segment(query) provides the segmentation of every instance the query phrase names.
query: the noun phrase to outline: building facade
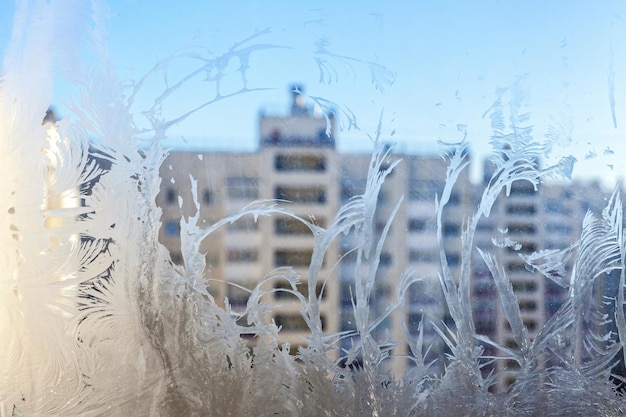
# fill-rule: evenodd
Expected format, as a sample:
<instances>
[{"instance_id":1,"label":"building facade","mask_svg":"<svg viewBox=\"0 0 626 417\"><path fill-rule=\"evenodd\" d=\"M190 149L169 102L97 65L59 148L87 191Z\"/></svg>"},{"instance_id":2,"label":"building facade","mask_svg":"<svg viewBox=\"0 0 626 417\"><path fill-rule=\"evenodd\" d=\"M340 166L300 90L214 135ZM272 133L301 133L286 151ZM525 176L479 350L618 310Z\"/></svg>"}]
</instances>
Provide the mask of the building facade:
<instances>
[{"instance_id":1,"label":"building facade","mask_svg":"<svg viewBox=\"0 0 626 417\"><path fill-rule=\"evenodd\" d=\"M261 115L259 127L259 151L250 153L171 152L162 167L162 189L157 202L163 211L160 241L171 251L173 262L182 263L179 218L195 214L191 189L190 172L197 181L201 221L208 226L242 209L255 200L279 200L282 207L326 229L342 205L364 192L371 155L337 152L333 119L314 115L296 89L288 115ZM440 255L436 223L436 196L440 195L446 180L447 161L438 156L430 157L392 154L387 163L402 159L386 179L378 198L373 230L381 233L397 206L380 256L373 296L370 301L372 315L384 314L385 308L395 300L399 279L407 270L420 279L409 288L402 305L377 327L375 336L380 340L391 339L402 342L393 348L388 368L400 376L409 365L410 340L417 337L422 325L425 346L432 346L427 359L441 358L445 348L434 326L451 325L440 288ZM505 268L517 296L524 322L532 338L563 301L567 291L539 274L530 272L519 255L545 249L565 248L579 237L584 213L591 208L589 201L602 201L600 187L581 184L541 184L536 191L530 183L516 182L509 195L498 198L489 217L480 221L475 238L476 246L493 252ZM220 300L227 299L235 312L246 305L248 293L239 287L252 288L271 271L284 266L292 267L301 277L300 291L307 293L307 275L315 240L308 227L290 216L278 215L245 218L223 227L203 241L201 251L206 254L209 290ZM320 308L324 330L332 333L354 330L353 302L355 272L349 252L355 246L354 236L347 235L334 242L327 248L320 275L328 279L317 285L316 292L322 295ZM477 333L485 335L503 346L516 348L489 271L474 250L471 271L474 321ZM443 214L441 234L448 264L454 277L458 277L461 260L461 235L466 222L477 206L484 184L472 184L466 169L459 178ZM282 328L281 341L290 343L294 351L303 344L308 333L297 299L282 290L267 294L268 304L281 306L272 310L271 319ZM353 339L344 337L337 351L337 358L352 347ZM492 365L501 370L517 366L509 361L499 360ZM519 245L499 245L498 239L507 237ZM277 279L272 284L277 291L288 284ZM510 382L503 371L499 385L504 388ZM485 344L485 355L499 354Z\"/></svg>"}]
</instances>

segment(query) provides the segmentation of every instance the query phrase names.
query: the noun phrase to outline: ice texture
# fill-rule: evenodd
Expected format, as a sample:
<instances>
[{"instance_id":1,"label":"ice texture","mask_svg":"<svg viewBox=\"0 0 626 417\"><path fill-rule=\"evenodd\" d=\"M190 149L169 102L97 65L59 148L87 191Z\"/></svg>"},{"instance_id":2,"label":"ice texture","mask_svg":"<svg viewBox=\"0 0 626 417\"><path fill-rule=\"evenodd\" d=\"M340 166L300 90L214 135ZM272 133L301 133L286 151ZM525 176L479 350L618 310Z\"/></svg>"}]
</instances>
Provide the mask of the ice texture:
<instances>
[{"instance_id":1,"label":"ice texture","mask_svg":"<svg viewBox=\"0 0 626 417\"><path fill-rule=\"evenodd\" d=\"M550 144L536 141L523 106L522 81L500 91L488 114L492 122L493 173L473 214L463 221L461 268L457 276L449 266L442 235L443 217L457 180L470 163L466 141L444 146L443 157L448 161L447 182L436 200L441 286L452 322L434 324L448 351L445 357L431 358L424 343L422 322L412 338L405 322L412 366L402 376L393 375L383 364L398 341L379 337L375 330L394 310L402 308L407 290L421 278L407 270L400 278L391 303L379 312L371 307L383 245L402 199L396 201L380 233L372 225L382 184L399 163L379 136L369 165L365 190L344 204L326 228L295 215L280 201L257 201L210 225L200 224L200 206L196 181L191 177L193 200L179 202L193 207L192 214L179 220L183 265L173 263L168 252L158 241L161 211L154 201L160 188L159 168L167 153L157 141L166 135L167 127L188 115L193 109L172 120L158 119L158 106L173 90L166 90L147 111L153 142L146 148L131 110L133 95L127 96L106 60L101 12L66 1L19 2L14 33L4 64L0 88L0 164L2 172L0 286L0 416L404 416L620 416L626 414L626 404L615 382L614 365L625 357L626 319L624 315L625 253L622 204L617 190L602 213L587 213L578 243L565 248L520 255L526 264L570 291L567 300L531 341L507 273L489 247L477 247L474 237L479 223L489 216L496 200L521 181L536 187L545 177L569 177L574 160L566 156L553 166L540 168L537 162ZM216 302L203 275L208 264L200 246L215 230L242 219L276 215L292 217L306 225L315 239L306 295L298 291L299 274L287 266L268 271L255 288L241 288L251 294L244 310L236 312ZM323 255L339 237L350 233L356 237L349 251L356 259L351 290L354 330L331 334L322 331L318 286L331 278L322 274ZM490 272L517 347L504 346L476 332L472 316L471 269L477 252ZM97 65L73 74L82 91L72 104L74 117L41 125L52 98L53 70L83 35L93 40ZM302 317L311 331L306 345L292 356L289 345L278 344L279 327L266 318L271 307L262 300L267 291L286 291L300 302ZM498 375L482 373L485 364L506 358L518 363L513 384L503 392L493 391ZM595 286L615 271L620 283L602 300L614 307L614 318L604 313ZM347 61L319 46L322 82L334 82L329 61ZM360 62L370 67L379 90L393 83L396 75L371 62ZM221 58L245 62L250 51L237 44ZM354 347L340 354L345 366L333 356L341 339L352 337ZM483 354L485 344L496 347L498 359ZM442 373L432 372L433 360L444 364ZM288 283L279 290L268 290L276 280ZM251 350L245 337L253 336L259 341ZM571 256L575 260L572 272L563 267ZM331 104L317 97L318 104L329 109Z\"/></svg>"}]
</instances>

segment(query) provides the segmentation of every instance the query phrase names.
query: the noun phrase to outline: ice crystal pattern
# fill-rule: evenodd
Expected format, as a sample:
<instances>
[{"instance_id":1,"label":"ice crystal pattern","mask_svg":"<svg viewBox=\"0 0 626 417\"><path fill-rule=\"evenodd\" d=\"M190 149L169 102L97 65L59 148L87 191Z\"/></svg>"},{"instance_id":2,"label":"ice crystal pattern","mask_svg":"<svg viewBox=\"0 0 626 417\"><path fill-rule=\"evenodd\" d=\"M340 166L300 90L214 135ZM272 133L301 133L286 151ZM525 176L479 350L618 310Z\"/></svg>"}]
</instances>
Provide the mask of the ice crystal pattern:
<instances>
[{"instance_id":1,"label":"ice crystal pattern","mask_svg":"<svg viewBox=\"0 0 626 417\"><path fill-rule=\"evenodd\" d=\"M617 191L602 212L586 214L579 242L572 246L524 255L525 263L570 290L566 302L531 341L521 317L517 299L504 268L488 248L477 248L473 241L479 222L489 215L495 200L519 181L537 186L546 176L568 176L574 160L565 157L556 165L542 169L536 164L549 145L534 141L516 84L500 92L491 112L494 172L473 215L464 221L460 274L456 277L448 265L442 241L442 216L459 175L469 165L466 142L447 146L443 156L448 160L447 182L436 202L442 290L454 326L435 324L448 349L443 374L431 373L420 326L416 340L408 337L413 365L401 378L391 375L382 364L397 341L376 339L374 329L403 302L407 290L418 278L408 272L400 278L395 302L377 316L369 307L383 244L395 211L378 235L371 227L382 183L399 162L381 142L372 156L365 191L349 200L326 228L296 216L275 201L258 201L212 225L198 225L199 213L180 220L183 266L172 263L166 249L157 241L161 212L154 202L160 186L159 167L166 155L156 140L146 148L130 108L132 104L106 63L105 54L96 48L96 65L75 76L83 90L73 103L74 117L52 124L41 125L51 100L52 67L69 52L51 43L69 28L81 27L84 10L44 2L18 6L14 38L5 58L0 94L0 138L2 165L0 319L0 416L104 415L319 416L378 416L625 415L626 403L618 392L612 368L625 355L626 319L624 314L625 258L622 205ZM199 244L218 228L241 219L274 215L291 216L308 226L315 240L305 296L297 290L298 275L286 266L269 272L251 292L245 311L237 312L217 304L204 279L206 261ZM339 236L354 233L356 245L350 249L357 263L352 293L355 327L350 333L324 334L316 286L329 278L320 273L325 252ZM473 253L479 253L490 272L518 347L501 346L474 331L470 274ZM301 314L311 332L307 344L294 356L278 342L279 328L265 319L270 307L262 302L267 282L278 280L289 283L281 288L301 301ZM483 375L482 367L493 359L483 355L483 344L493 345L503 357L519 363L514 382L504 393L491 392L498 375ZM611 272L619 274L619 286L603 300L614 306L614 317L603 315L594 284ZM155 139L163 137L168 125L178 120L160 120L158 109L168 90L147 113ZM333 354L342 338L355 336L355 346L342 357L348 365L359 355L359 367L340 367ZM246 59L250 50L236 46L219 59ZM102 39L102 23L94 18L88 28L93 39ZM575 266L569 277L563 278L565 261L573 256ZM250 350L243 335L255 337L259 342ZM216 63L205 60L201 72ZM199 209L196 189L192 203ZM242 91L247 88L244 69Z\"/></svg>"}]
</instances>

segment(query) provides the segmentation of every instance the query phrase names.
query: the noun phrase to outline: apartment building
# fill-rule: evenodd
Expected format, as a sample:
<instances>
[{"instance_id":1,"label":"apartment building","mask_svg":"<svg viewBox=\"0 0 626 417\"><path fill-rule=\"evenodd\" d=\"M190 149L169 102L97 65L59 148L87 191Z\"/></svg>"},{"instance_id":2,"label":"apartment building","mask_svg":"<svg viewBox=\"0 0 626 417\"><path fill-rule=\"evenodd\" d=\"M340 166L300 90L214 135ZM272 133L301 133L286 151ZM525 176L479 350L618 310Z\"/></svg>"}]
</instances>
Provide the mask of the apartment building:
<instances>
[{"instance_id":1,"label":"apartment building","mask_svg":"<svg viewBox=\"0 0 626 417\"><path fill-rule=\"evenodd\" d=\"M314 115L299 92L294 92L288 115L261 115L259 123L259 151L254 153L172 152L162 166L162 190L156 201L163 211L160 240L170 251L175 262L182 263L180 244L180 218L195 215L190 177L190 172L197 182L201 226L208 226L238 211L255 200L287 200L282 207L325 228L336 215L341 204L364 192L371 156L364 154L340 154L335 147L334 120ZM445 161L439 157L419 158L392 154L386 164L398 158L403 159L387 179L380 194L373 228L378 234L382 231L396 205L402 200L391 225L380 260L373 297L370 301L373 315L383 314L386 307L396 299L398 280L407 269L421 279L410 288L404 304L376 329L376 336L382 340L388 337L398 340L405 340L404 322L412 338L416 337L419 323L423 321L426 345L441 345L432 324L444 322L446 314L438 279L439 253L436 236L435 197L445 182ZM227 297L233 309L241 309L247 301L247 293L238 286L251 288L273 269L288 265L301 275L300 289L306 294L308 269L315 240L306 226L288 216L276 216L242 219L217 231L202 242L201 251L206 254L208 287L219 301ZM351 296L355 277L352 258L343 256L354 246L353 237L348 235L333 243L326 252L321 276L327 277L321 309L324 329L330 332L353 329ZM284 292L275 292L265 301L281 306L273 311L273 320L282 327L282 341L290 343L295 349L302 344L307 333L297 300ZM461 211L471 200L469 178L465 174L446 211L444 230L448 260L453 269L459 266ZM394 348L390 368L401 374L407 365L408 344L402 344ZM352 340L343 339L341 348L349 350ZM332 268L343 255L340 268ZM275 281L276 289L288 283Z\"/></svg>"},{"instance_id":2,"label":"apartment building","mask_svg":"<svg viewBox=\"0 0 626 417\"><path fill-rule=\"evenodd\" d=\"M522 319L528 331L529 337L533 339L549 318L560 308L567 296L568 289L556 281L568 283L575 257L570 257L563 272L551 280L528 267L520 255L526 255L543 250L565 249L574 244L580 237L584 218L587 212L601 213L606 197L598 183L562 183L551 181L542 182L535 188L530 182L518 181L512 185L509 196L502 195L496 200L490 216L482 221L477 234L477 245L482 248L489 248L503 266L517 297ZM484 264L476 254L473 271L474 317L478 333L485 334L503 346L514 349L518 348L498 297L492 278ZM504 371L517 369L518 365L514 360L501 360L494 363L498 370L500 389L507 387L514 379ZM485 345L486 355L497 354L492 347Z\"/></svg>"},{"instance_id":3,"label":"apartment building","mask_svg":"<svg viewBox=\"0 0 626 417\"><path fill-rule=\"evenodd\" d=\"M303 103L299 94L294 93L292 110L287 116L262 116L260 120L260 150L256 153L172 152L162 166L161 175L163 179L162 190L156 201L163 211L160 240L170 251L174 262L182 263L179 222L182 214L186 219L194 213L190 173L197 182L201 226L208 226L241 210L255 200L285 200L281 206L299 216L323 227L327 226L337 211L339 202L338 157L334 143L334 129L332 122L327 135L327 119L313 116ZM289 266L300 275L299 291L306 294L308 266L311 260L314 239L308 228L292 217L278 214L269 217L261 216L257 219L247 216L218 230L203 241L200 251L206 253L207 267L206 278L211 292L221 301L227 298L234 311L241 310L248 301L248 293L239 287L253 288L269 273L279 267ZM285 292L268 292L265 303L281 306L272 311L272 318L282 329L282 342L289 342L294 350L305 341L306 325L300 314L301 307L297 299ZM338 257L337 243L329 246L320 275L329 278L324 290L321 306L322 325L325 331L334 332L339 330L338 301L338 280L332 276L338 273L330 269ZM270 283L277 289L289 287L288 281L277 278ZM321 282L316 290L321 292Z\"/></svg>"},{"instance_id":4,"label":"apartment building","mask_svg":"<svg viewBox=\"0 0 626 417\"><path fill-rule=\"evenodd\" d=\"M330 224L341 206L364 191L371 155L337 152L334 121L314 114L304 101L299 89L294 89L290 111L285 115L261 114L259 122L259 150L251 153L172 152L162 166L162 189L157 202L163 210L161 241L170 249L173 261L181 263L179 217L194 215L190 172L197 181L201 225L208 226L258 200L285 200L281 206L324 228ZM385 308L396 300L399 278L408 271L421 279L410 287L403 304L376 328L375 335L378 340L392 339L403 342L393 348L388 368L399 375L409 366L410 338L416 338L421 322L424 333L424 346L431 346L429 359L441 358L445 347L433 326L451 325L440 288L440 255L436 224L436 196L441 194L445 181L447 162L439 156L418 156L391 154L385 164L401 161L386 179L378 199L373 229L380 234L395 210L379 261L373 296L370 300L372 318L385 313ZM567 247L579 237L585 211L593 208L590 202L602 202L600 188L591 184L542 183L536 191L530 183L515 182L509 195L498 198L489 217L480 221L474 241L477 247L493 252L505 268L518 297L523 319L532 338L558 308L567 292L555 283L528 269L518 254ZM307 294L308 270L315 240L307 227L288 215L241 219L218 230L203 242L200 250L206 254L208 268L206 278L211 292L220 300L227 298L234 311L244 307L249 295L238 286L252 288L271 271L282 266L292 267L301 277L300 291ZM320 275L326 279L321 306L323 328L329 332L354 330L353 302L355 275L367 272L356 270L349 252L356 245L355 236L349 234L333 242L327 250ZM516 347L497 295L491 275L479 255L474 250L471 271L474 321L477 333L485 335L504 346ZM453 277L458 278L461 260L461 234L467 219L475 209L484 185L471 183L466 169L458 179L442 219L442 242ZM271 318L282 328L281 341L290 343L294 350L305 342L307 327L300 315L300 303L285 291L269 293L265 302L281 306L272 310ZM514 363L503 360L494 363L500 370L515 367ZM355 340L345 337L339 347L347 351ZM287 281L274 280L271 285L278 289L287 287ZM504 387L510 382L503 371L499 386ZM491 346L485 345L485 355L497 355ZM500 244L506 237L515 245ZM315 292L323 293L321 280Z\"/></svg>"}]
</instances>

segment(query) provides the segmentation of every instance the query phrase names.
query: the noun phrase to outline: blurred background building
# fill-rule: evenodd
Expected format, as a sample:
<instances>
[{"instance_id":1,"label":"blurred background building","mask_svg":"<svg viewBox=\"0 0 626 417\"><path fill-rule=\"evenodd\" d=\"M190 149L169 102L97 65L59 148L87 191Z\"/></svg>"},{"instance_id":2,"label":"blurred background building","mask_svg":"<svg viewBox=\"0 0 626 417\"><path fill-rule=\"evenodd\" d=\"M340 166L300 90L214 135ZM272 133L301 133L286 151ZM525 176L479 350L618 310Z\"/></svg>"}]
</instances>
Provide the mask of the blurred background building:
<instances>
[{"instance_id":1,"label":"blurred background building","mask_svg":"<svg viewBox=\"0 0 626 417\"><path fill-rule=\"evenodd\" d=\"M291 109L286 115L261 114L259 128L259 150L253 153L219 153L172 151L162 166L162 188L157 202L163 211L160 240L170 250L173 262L182 263L180 244L180 218L195 214L191 192L190 173L198 182L200 221L208 226L256 200L288 200L284 207L322 227L329 226L342 204L364 192L371 155L339 153L335 145L336 136L334 120L315 113L305 100L299 86L293 90ZM445 182L447 162L442 157L392 154L390 160L403 159L386 180L379 196L374 230L381 232L398 201L404 199L392 222L380 259L374 296L370 303L373 316L381 314L396 297L398 280L405 271L411 271L422 280L411 286L403 305L376 329L378 339L406 340L405 327L410 337L417 337L420 321L424 327L424 346L431 346L430 359L441 358L445 347L433 326L451 325L440 288L440 258L436 232L435 201ZM578 239L586 210L601 210L590 204L604 201L598 184L541 184L536 191L530 183L515 182L509 197L500 196L489 217L480 221L475 240L477 247L493 252L505 268L519 301L520 309L531 339L566 297L566 289L536 272L529 271L519 254L528 254L538 250L566 248ZM281 266L292 266L301 276L300 291L306 294L307 276L314 240L308 227L290 217L277 216L241 219L216 232L203 242L201 250L207 257L209 288L219 301L226 297L235 311L245 308L248 294L230 282L251 289L270 271ZM349 250L355 246L350 234L331 245L324 260L322 275L330 278L324 287L321 308L323 327L328 333L354 329L352 298L355 269ZM473 313L477 333L485 335L503 346L516 347L490 274L480 257L474 252L472 266ZM461 260L461 235L468 216L474 212L485 184L472 184L466 169L460 177L444 213L442 233L447 260L454 276L458 277ZM272 292L266 301L281 307L272 311L272 318L282 329L282 341L290 343L294 351L305 342L308 327L300 315L300 303L286 292ZM412 363L407 358L410 348L406 342L395 347L388 366L398 375ZM515 362L500 359L484 371L514 369ZM503 247L497 242L507 236L522 247ZM504 388L511 382L505 372L500 372L499 385ZM342 341L341 349L349 349L353 341L348 337ZM498 355L491 346L485 345L485 355ZM440 359L435 365L434 372L444 367ZM340 268L332 267L341 259ZM323 292L320 283L315 291Z\"/></svg>"}]
</instances>

